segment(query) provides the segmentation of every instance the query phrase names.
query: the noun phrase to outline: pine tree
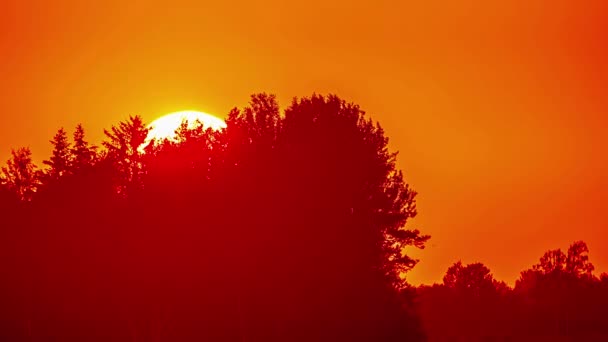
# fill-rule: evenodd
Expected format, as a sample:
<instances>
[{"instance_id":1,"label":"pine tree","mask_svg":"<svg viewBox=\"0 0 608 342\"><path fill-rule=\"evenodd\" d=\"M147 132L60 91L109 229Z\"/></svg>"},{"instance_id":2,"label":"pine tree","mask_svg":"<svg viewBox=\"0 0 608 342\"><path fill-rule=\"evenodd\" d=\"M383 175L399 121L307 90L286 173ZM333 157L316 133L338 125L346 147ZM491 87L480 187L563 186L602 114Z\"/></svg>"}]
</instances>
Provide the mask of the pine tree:
<instances>
[{"instance_id":1,"label":"pine tree","mask_svg":"<svg viewBox=\"0 0 608 342\"><path fill-rule=\"evenodd\" d=\"M89 144L85 139L85 134L83 126L80 124L78 124L75 131L73 136L74 144L71 153L73 157L72 162L72 167L75 172L84 168L91 166L96 162L97 154L97 147Z\"/></svg>"},{"instance_id":2,"label":"pine tree","mask_svg":"<svg viewBox=\"0 0 608 342\"><path fill-rule=\"evenodd\" d=\"M71 158L70 143L69 143L66 131L62 128L60 128L54 137L50 142L54 147L50 159L43 161L44 164L49 166L51 168L47 171L47 175L52 179L57 179L69 172L69 168L71 163Z\"/></svg>"}]
</instances>

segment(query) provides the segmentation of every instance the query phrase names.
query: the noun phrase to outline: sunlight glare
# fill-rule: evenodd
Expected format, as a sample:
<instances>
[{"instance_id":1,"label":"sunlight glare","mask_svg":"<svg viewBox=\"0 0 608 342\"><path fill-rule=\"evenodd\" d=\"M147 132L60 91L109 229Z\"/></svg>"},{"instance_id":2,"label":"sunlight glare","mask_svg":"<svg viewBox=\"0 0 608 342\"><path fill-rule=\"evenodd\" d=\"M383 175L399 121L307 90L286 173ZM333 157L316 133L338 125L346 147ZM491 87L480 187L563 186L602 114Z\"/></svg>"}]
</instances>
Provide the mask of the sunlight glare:
<instances>
[{"instance_id":1,"label":"sunlight glare","mask_svg":"<svg viewBox=\"0 0 608 342\"><path fill-rule=\"evenodd\" d=\"M166 139L171 140L175 140L177 130L184 121L187 122L188 128L192 128L196 127L197 121L201 123L205 129L210 128L214 130L218 130L226 127L226 123L223 120L212 115L204 112L188 110L176 112L165 115L154 121L148 126L150 130L145 142L142 146L142 149L152 141L155 140L161 141Z\"/></svg>"}]
</instances>

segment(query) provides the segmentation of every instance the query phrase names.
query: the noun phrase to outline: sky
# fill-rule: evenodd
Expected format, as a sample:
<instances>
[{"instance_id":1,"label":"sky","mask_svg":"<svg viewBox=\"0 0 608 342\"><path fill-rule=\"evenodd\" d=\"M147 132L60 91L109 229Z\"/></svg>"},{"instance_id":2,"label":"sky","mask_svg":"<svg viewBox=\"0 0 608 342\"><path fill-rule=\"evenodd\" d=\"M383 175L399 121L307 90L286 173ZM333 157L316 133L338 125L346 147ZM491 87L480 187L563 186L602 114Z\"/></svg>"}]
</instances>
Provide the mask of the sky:
<instances>
[{"instance_id":1,"label":"sky","mask_svg":"<svg viewBox=\"0 0 608 342\"><path fill-rule=\"evenodd\" d=\"M37 161L45 159L51 151L49 141L60 126L71 132L77 123L83 124L91 141L100 144L104 129L136 113L148 121L177 110L194 109L225 117L232 106L245 106L251 94L262 91L276 94L284 108L292 97L334 93L359 105L384 127L391 149L400 151L398 165L418 194L418 217L407 225L432 236L424 251L407 251L422 260L406 278L413 284L440 282L447 268L456 261L485 263L497 278L511 284L548 249L568 247L574 240L586 240L597 272L608 272L608 221L607 217L608 125L608 71L606 39L608 32L608 4L602 1L454 1L450 0L408 1L213 1L188 0L156 1L56 1L3 0L0 12L0 158L7 160L13 147L30 146Z\"/></svg>"}]
</instances>

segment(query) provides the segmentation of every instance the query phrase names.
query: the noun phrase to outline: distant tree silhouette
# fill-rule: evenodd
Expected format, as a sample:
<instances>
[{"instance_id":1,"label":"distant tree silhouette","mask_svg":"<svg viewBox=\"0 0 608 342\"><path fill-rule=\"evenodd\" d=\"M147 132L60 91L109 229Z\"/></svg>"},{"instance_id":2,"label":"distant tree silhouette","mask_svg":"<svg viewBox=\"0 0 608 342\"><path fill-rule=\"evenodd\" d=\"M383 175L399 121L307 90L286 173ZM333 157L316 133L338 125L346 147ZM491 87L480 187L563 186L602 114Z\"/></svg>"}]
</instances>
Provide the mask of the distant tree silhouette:
<instances>
[{"instance_id":1,"label":"distant tree silhouette","mask_svg":"<svg viewBox=\"0 0 608 342\"><path fill-rule=\"evenodd\" d=\"M280 132L280 118L279 107L275 96L264 93L252 95L249 107L246 107L240 117L240 120L247 131L246 136L250 139L250 143L256 146L261 145L265 147L271 146L276 140ZM228 119L234 119L234 116L230 118Z\"/></svg>"},{"instance_id":2,"label":"distant tree silhouette","mask_svg":"<svg viewBox=\"0 0 608 342\"><path fill-rule=\"evenodd\" d=\"M430 341L461 340L473 341L496 340L511 337L513 319L508 308L511 295L511 291L505 283L496 281L488 268L480 262L464 265L459 261L448 268L443 279L443 284L429 287L424 286L418 289L421 318Z\"/></svg>"},{"instance_id":3,"label":"distant tree silhouette","mask_svg":"<svg viewBox=\"0 0 608 342\"><path fill-rule=\"evenodd\" d=\"M60 128L51 142L53 146L52 154L49 160L42 161L45 164L51 168L45 174L53 180L55 180L64 175L69 171L72 157L71 155L70 146L66 131L62 128Z\"/></svg>"},{"instance_id":4,"label":"distant tree silhouette","mask_svg":"<svg viewBox=\"0 0 608 342\"><path fill-rule=\"evenodd\" d=\"M521 296L525 312L522 316L535 321L534 325L523 325L530 334L572 337L597 340L600 335L599 341L605 339L608 335L608 331L598 328L608 323L599 316L600 303L605 302L606 292L602 293L599 279L592 275L593 265L589 262L587 254L589 250L584 242L576 241L569 247L567 255L559 250L550 250L541 257L540 262L531 269L522 272L520 278L515 285L515 291Z\"/></svg>"},{"instance_id":5,"label":"distant tree silhouette","mask_svg":"<svg viewBox=\"0 0 608 342\"><path fill-rule=\"evenodd\" d=\"M489 269L479 263L467 265L457 262L447 270L443 285L423 286L418 289L417 305L421 316L421 320L430 341L462 340L471 341L504 340L530 341L565 340L605 341L608 336L606 316L601 313L608 300L608 289L601 279L592 275L593 266L589 261L587 254L589 250L584 242L576 241L569 247L567 256L558 249L547 251L531 269L523 270L512 291L506 284L493 280Z\"/></svg>"},{"instance_id":6,"label":"distant tree silhouette","mask_svg":"<svg viewBox=\"0 0 608 342\"><path fill-rule=\"evenodd\" d=\"M547 251L541 258L540 263L533 266L533 269L544 274L550 274L556 272L561 272L565 269L567 258L565 254L559 249Z\"/></svg>"},{"instance_id":7,"label":"distant tree silhouette","mask_svg":"<svg viewBox=\"0 0 608 342\"><path fill-rule=\"evenodd\" d=\"M477 295L487 289L494 289L494 280L490 271L486 266L481 263L475 263L464 266L460 261L449 267L443 279L444 285L449 288L458 289L474 292Z\"/></svg>"},{"instance_id":8,"label":"distant tree silhouette","mask_svg":"<svg viewBox=\"0 0 608 342\"><path fill-rule=\"evenodd\" d=\"M588 248L585 242L581 241L576 241L570 246L566 255L559 249L547 251L540 259L540 263L533 266L533 271L535 271L542 275L558 274L565 273L569 274L577 278L584 276L590 276L595 267L589 262L587 253L589 252ZM530 277L530 273L524 277Z\"/></svg>"},{"instance_id":9,"label":"distant tree silhouette","mask_svg":"<svg viewBox=\"0 0 608 342\"><path fill-rule=\"evenodd\" d=\"M12 158L7 161L7 166L1 168L2 174L0 178L2 183L11 191L17 195L19 199L27 201L31 200L39 184L40 174L31 157L31 152L29 148L20 148L16 150L11 150Z\"/></svg>"},{"instance_id":10,"label":"distant tree silhouette","mask_svg":"<svg viewBox=\"0 0 608 342\"><path fill-rule=\"evenodd\" d=\"M95 163L97 155L97 148L89 143L85 140L85 132L82 124L77 124L73 137L73 146L71 151L72 159L72 168L77 172L81 170L91 166Z\"/></svg>"},{"instance_id":11,"label":"distant tree silhouette","mask_svg":"<svg viewBox=\"0 0 608 342\"><path fill-rule=\"evenodd\" d=\"M589 250L585 242L581 241L576 241L569 247L567 255L566 264L565 268L567 272L579 278L583 276L590 276L594 269L594 266L590 262L587 254Z\"/></svg>"},{"instance_id":12,"label":"distant tree silhouette","mask_svg":"<svg viewBox=\"0 0 608 342\"><path fill-rule=\"evenodd\" d=\"M143 168L142 157L143 153L140 149L146 138L149 131L140 116L130 116L128 120L122 122L108 130L103 130L108 140L103 142L103 146L107 149L108 158L114 162L117 173L117 179L116 188L119 193L126 194L131 189L137 189L141 187L141 178L144 172Z\"/></svg>"}]
</instances>

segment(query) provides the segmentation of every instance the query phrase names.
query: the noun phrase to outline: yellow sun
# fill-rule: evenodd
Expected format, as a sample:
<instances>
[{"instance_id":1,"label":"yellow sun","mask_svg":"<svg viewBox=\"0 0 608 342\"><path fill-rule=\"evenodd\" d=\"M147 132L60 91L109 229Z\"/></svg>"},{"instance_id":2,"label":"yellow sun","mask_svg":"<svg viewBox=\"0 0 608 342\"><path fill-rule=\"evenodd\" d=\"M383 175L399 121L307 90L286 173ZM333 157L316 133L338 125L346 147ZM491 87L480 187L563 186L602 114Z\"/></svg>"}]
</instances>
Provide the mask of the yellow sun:
<instances>
[{"instance_id":1,"label":"yellow sun","mask_svg":"<svg viewBox=\"0 0 608 342\"><path fill-rule=\"evenodd\" d=\"M161 141L166 139L171 140L175 140L176 136L176 132L183 122L186 122L189 128L194 128L198 123L202 124L205 129L210 128L218 130L226 127L226 123L221 119L209 114L202 112L189 110L191 111L181 111L168 114L161 117L151 123L148 127L150 130L143 147L147 146L152 141L156 140Z\"/></svg>"}]
</instances>

